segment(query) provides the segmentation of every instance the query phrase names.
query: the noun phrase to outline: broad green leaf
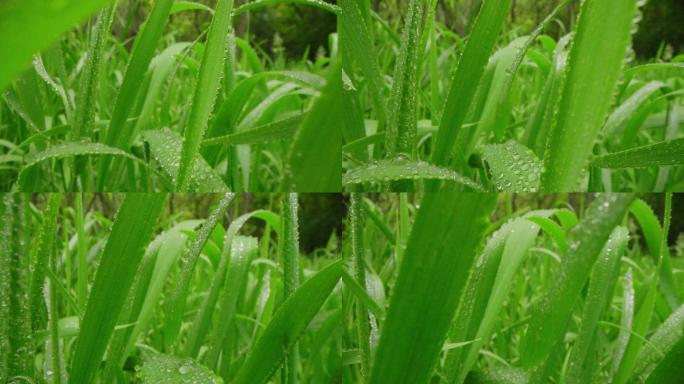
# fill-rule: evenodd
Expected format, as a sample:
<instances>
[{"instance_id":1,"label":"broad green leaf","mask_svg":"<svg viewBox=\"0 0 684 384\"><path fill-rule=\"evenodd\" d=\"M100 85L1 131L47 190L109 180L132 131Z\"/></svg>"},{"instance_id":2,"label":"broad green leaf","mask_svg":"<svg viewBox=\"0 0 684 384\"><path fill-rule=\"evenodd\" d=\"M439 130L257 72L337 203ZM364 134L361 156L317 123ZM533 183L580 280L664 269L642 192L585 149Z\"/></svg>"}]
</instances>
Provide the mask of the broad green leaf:
<instances>
[{"instance_id":1,"label":"broad green leaf","mask_svg":"<svg viewBox=\"0 0 684 384\"><path fill-rule=\"evenodd\" d=\"M649 341L639 353L634 370L634 375L642 376L650 374L658 362L663 358L665 353L669 352L676 344L676 343L684 338L684 305L682 305L667 318L655 331L649 339Z\"/></svg>"},{"instance_id":2,"label":"broad green leaf","mask_svg":"<svg viewBox=\"0 0 684 384\"><path fill-rule=\"evenodd\" d=\"M336 261L321 270L300 286L279 308L263 333L251 350L232 384L263 384L274 374L285 357L285 352L293 345L326 300L339 281L342 271L342 261Z\"/></svg>"},{"instance_id":3,"label":"broad green leaf","mask_svg":"<svg viewBox=\"0 0 684 384\"><path fill-rule=\"evenodd\" d=\"M684 138L675 139L647 145L609 154L598 156L593 159L592 165L601 168L640 168L654 166L679 165L684 164Z\"/></svg>"},{"instance_id":4,"label":"broad green leaf","mask_svg":"<svg viewBox=\"0 0 684 384\"><path fill-rule=\"evenodd\" d=\"M539 177L542 167L540 161L532 150L515 141L511 140L503 144L491 144L484 147L483 154L483 159L488 163L493 183L498 191L515 192L536 192L539 187Z\"/></svg>"},{"instance_id":5,"label":"broad green leaf","mask_svg":"<svg viewBox=\"0 0 684 384\"><path fill-rule=\"evenodd\" d=\"M0 90L4 90L9 83L23 70L29 67L34 54L49 47L55 41L66 31L84 20L99 9L112 2L111 0L93 0L86 3L76 0L53 0L38 2L19 0L6 0L0 6L0 33L3 37L0 41L0 50L3 54L4 59L0 61Z\"/></svg>"},{"instance_id":6,"label":"broad green leaf","mask_svg":"<svg viewBox=\"0 0 684 384\"><path fill-rule=\"evenodd\" d=\"M554 347L562 338L574 308L574 304L590 274L591 268L613 229L623 218L634 198L634 194L601 194L593 201L583 219L569 234L569 249L554 277L555 282L530 311L531 320L520 346L521 360L523 367L530 368L542 364Z\"/></svg>"},{"instance_id":7,"label":"broad green leaf","mask_svg":"<svg viewBox=\"0 0 684 384\"><path fill-rule=\"evenodd\" d=\"M179 171L179 165L181 153L182 139L174 132L166 128L159 130L153 130L144 132L143 137L149 143L151 153L171 180L175 182ZM221 179L216 173L199 154L194 160L195 164L188 186L192 191L199 192L217 192L226 191L227 188Z\"/></svg>"},{"instance_id":8,"label":"broad green leaf","mask_svg":"<svg viewBox=\"0 0 684 384\"><path fill-rule=\"evenodd\" d=\"M371 374L369 383L427 383L446 337L448 329L462 293L470 269L487 225L488 218L494 207L496 199L493 194L425 194L410 235L394 288ZM397 367L411 367L411 369L397 369Z\"/></svg>"},{"instance_id":9,"label":"broad green leaf","mask_svg":"<svg viewBox=\"0 0 684 384\"><path fill-rule=\"evenodd\" d=\"M547 191L565 191L576 190L583 170L587 164L596 138L609 110L630 40L632 26L637 7L636 0L588 0L583 2L568 62L564 86L556 119L557 123L549 137L549 146L546 152L545 167L542 176L542 190Z\"/></svg>"},{"instance_id":10,"label":"broad green leaf","mask_svg":"<svg viewBox=\"0 0 684 384\"><path fill-rule=\"evenodd\" d=\"M223 384L223 380L212 372L212 371L189 358L181 358L170 355L157 354L150 357L145 360L142 366L136 368L138 378L144 384L189 384L193 383L214 384Z\"/></svg>"},{"instance_id":11,"label":"broad green leaf","mask_svg":"<svg viewBox=\"0 0 684 384\"><path fill-rule=\"evenodd\" d=\"M166 198L165 194L128 194L124 200L118 212L103 252L90 295L75 348L70 374L71 382L89 383L93 380L113 331L119 312L123 305L144 252L144 248L151 235Z\"/></svg>"},{"instance_id":12,"label":"broad green leaf","mask_svg":"<svg viewBox=\"0 0 684 384\"><path fill-rule=\"evenodd\" d=\"M355 184L370 183L385 183L390 181L411 180L428 179L449 181L461 184L477 191L484 191L483 187L470 179L446 168L436 166L424 161L412 161L404 159L398 159L394 160L384 160L376 161L348 170L343 177L343 185L347 186Z\"/></svg>"},{"instance_id":13,"label":"broad green leaf","mask_svg":"<svg viewBox=\"0 0 684 384\"><path fill-rule=\"evenodd\" d=\"M326 80L326 85L296 132L289 154L285 173L286 178L285 189L300 192L338 192L342 190L341 163L342 128L341 123L346 117L339 98L344 96L342 86L341 72L339 64L335 64L330 70Z\"/></svg>"}]
</instances>

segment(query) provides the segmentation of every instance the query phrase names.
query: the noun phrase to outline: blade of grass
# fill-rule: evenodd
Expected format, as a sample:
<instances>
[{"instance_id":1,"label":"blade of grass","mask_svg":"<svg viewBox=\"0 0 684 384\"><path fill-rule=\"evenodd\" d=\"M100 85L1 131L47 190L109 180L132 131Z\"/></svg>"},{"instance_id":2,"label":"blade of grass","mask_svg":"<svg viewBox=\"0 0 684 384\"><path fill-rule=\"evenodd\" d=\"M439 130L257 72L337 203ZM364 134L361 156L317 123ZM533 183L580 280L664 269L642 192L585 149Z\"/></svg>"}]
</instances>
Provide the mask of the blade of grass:
<instances>
[{"instance_id":1,"label":"blade of grass","mask_svg":"<svg viewBox=\"0 0 684 384\"><path fill-rule=\"evenodd\" d=\"M589 275L591 268L613 229L623 218L634 198L634 194L601 194L590 206L584 218L569 234L569 251L562 261L558 271L555 276L555 282L537 305L530 310L531 320L521 343L520 349L522 366L528 368L542 364L563 336L571 315L576 300Z\"/></svg>"},{"instance_id":2,"label":"blade of grass","mask_svg":"<svg viewBox=\"0 0 684 384\"><path fill-rule=\"evenodd\" d=\"M326 300L339 281L342 271L342 261L336 261L321 270L304 283L280 306L260 338L259 338L239 370L233 384L264 384L278 368L285 357L287 351L297 340L299 336Z\"/></svg>"},{"instance_id":3,"label":"blade of grass","mask_svg":"<svg viewBox=\"0 0 684 384\"><path fill-rule=\"evenodd\" d=\"M678 139L670 140L629 149L596 157L592 160L592 165L601 168L639 168L655 166L678 165L684 164L684 137Z\"/></svg>"},{"instance_id":4,"label":"blade of grass","mask_svg":"<svg viewBox=\"0 0 684 384\"><path fill-rule=\"evenodd\" d=\"M618 275L620 258L624 252L629 238L629 233L627 228L619 226L614 229L593 268L581 318L582 322L570 356L566 373L566 383L571 384L584 382L587 375L592 376L589 367L596 365L590 360L596 360L596 356L590 354L593 345L597 339L598 322L612 297L614 286Z\"/></svg>"},{"instance_id":5,"label":"blade of grass","mask_svg":"<svg viewBox=\"0 0 684 384\"><path fill-rule=\"evenodd\" d=\"M541 172L542 166L541 162L537 157L532 150L515 141L511 140L503 144L491 144L484 147L482 158L488 163L493 183L499 191L516 192L536 192L539 187L539 175Z\"/></svg>"},{"instance_id":6,"label":"blade of grass","mask_svg":"<svg viewBox=\"0 0 684 384\"><path fill-rule=\"evenodd\" d=\"M189 117L185 130L178 174L176 182L178 191L188 191L194 163L199 154L200 145L206 129L210 114L215 103L224 67L227 47L227 37L231 27L231 13L233 6L233 0L218 0L213 19L208 33L206 45L202 59L199 75L193 99Z\"/></svg>"},{"instance_id":7,"label":"blade of grass","mask_svg":"<svg viewBox=\"0 0 684 384\"><path fill-rule=\"evenodd\" d=\"M542 189L546 191L564 191L575 190L591 153L596 138L607 115L624 61L631 35L631 31L637 7L636 0L613 0L609 1L589 0L583 2L567 66L566 77L556 120L557 124L549 138L549 147L546 152L545 169L542 175Z\"/></svg>"},{"instance_id":8,"label":"blade of grass","mask_svg":"<svg viewBox=\"0 0 684 384\"><path fill-rule=\"evenodd\" d=\"M488 218L495 205L495 194L426 194L421 203L406 249L394 289L370 378L368 383L427 383L440 352L477 249L486 229ZM396 367L412 367L409 371Z\"/></svg>"},{"instance_id":9,"label":"blade of grass","mask_svg":"<svg viewBox=\"0 0 684 384\"><path fill-rule=\"evenodd\" d=\"M122 308L147 243L151 235L166 198L165 194L128 194L124 200L118 212L103 252L101 261L96 274L91 293L76 344L70 372L70 377L72 382L88 383L93 380L114 329L119 312Z\"/></svg>"},{"instance_id":10,"label":"blade of grass","mask_svg":"<svg viewBox=\"0 0 684 384\"><path fill-rule=\"evenodd\" d=\"M435 141L431 159L434 164L440 166L447 165L457 136L465 119L488 60L493 49L508 12L511 0L495 1L488 0L483 3L476 20L462 56L452 80ZM438 188L438 183L432 183L428 189L433 190Z\"/></svg>"},{"instance_id":11,"label":"blade of grass","mask_svg":"<svg viewBox=\"0 0 684 384\"><path fill-rule=\"evenodd\" d=\"M348 170L343 177L343 185L348 186L355 184L370 183L377 183L393 181L426 179L439 180L443 180L461 184L476 191L484 191L484 187L472 180L446 168L433 165L427 162L421 161L414 161L398 159L391 160L382 160L376 161Z\"/></svg>"},{"instance_id":12,"label":"blade of grass","mask_svg":"<svg viewBox=\"0 0 684 384\"><path fill-rule=\"evenodd\" d=\"M62 198L61 194L54 193L49 195L48 200L47 207L43 216L43 222L38 236L36 249L33 263L29 293L30 297L30 311L33 315L32 320L32 328L34 332L41 328L45 325L44 318L39 317L43 312L45 300L43 294L45 279L45 271L49 264L54 245L57 221L58 211Z\"/></svg>"},{"instance_id":13,"label":"blade of grass","mask_svg":"<svg viewBox=\"0 0 684 384\"><path fill-rule=\"evenodd\" d=\"M187 299L194 270L203 248L220 219L221 220L234 197L233 193L226 193L212 211L208 219L203 223L191 245L184 251L181 257L181 271L175 288L166 306L167 312L165 339L167 344L170 345L174 343L178 337Z\"/></svg>"}]
</instances>

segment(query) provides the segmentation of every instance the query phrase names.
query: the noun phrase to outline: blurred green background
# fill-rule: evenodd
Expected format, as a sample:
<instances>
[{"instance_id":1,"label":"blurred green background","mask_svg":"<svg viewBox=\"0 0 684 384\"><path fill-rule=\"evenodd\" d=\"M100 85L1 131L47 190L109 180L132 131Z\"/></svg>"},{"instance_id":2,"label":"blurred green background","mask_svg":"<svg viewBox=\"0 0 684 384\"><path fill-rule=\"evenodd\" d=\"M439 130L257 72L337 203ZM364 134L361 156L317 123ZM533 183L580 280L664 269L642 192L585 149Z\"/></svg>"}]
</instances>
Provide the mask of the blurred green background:
<instances>
[{"instance_id":1,"label":"blurred green background","mask_svg":"<svg viewBox=\"0 0 684 384\"><path fill-rule=\"evenodd\" d=\"M289 58L296 59L306 56L313 58L321 49L328 53L328 36L336 30L336 21L333 14L307 6L286 4L266 7L239 17L236 23L238 35L243 37L248 33L253 44L260 48L265 55L274 56L283 51ZM670 57L684 52L684 0L650 0L641 8L643 17L634 39L634 48L638 57L643 60L657 56L666 60ZM513 6L509 16L508 31L520 35L530 33L561 0L513 0ZM439 20L461 35L468 29L469 21L483 0L438 0L437 16ZM178 13L172 17L172 30L176 32L178 39L193 40L209 21L209 14L200 11ZM408 0L370 0L374 9L395 28L401 25L401 15L405 14ZM128 15L119 15L131 20L129 33L135 31L151 7L153 0L130 0L130 7L120 7L130 10ZM548 32L557 36L571 28L579 8L579 1L575 0L572 5L567 7ZM215 0L196 0L213 7ZM237 6L252 0L235 0ZM324 0L334 4L336 0Z\"/></svg>"}]
</instances>

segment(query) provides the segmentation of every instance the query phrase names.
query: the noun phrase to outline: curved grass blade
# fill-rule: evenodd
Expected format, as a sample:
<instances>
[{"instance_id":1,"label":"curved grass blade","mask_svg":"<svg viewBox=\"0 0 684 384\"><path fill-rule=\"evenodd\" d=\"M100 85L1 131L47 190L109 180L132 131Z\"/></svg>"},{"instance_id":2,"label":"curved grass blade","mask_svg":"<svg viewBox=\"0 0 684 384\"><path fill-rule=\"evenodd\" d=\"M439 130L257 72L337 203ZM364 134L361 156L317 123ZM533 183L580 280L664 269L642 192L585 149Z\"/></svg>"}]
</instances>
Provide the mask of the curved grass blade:
<instances>
[{"instance_id":1,"label":"curved grass blade","mask_svg":"<svg viewBox=\"0 0 684 384\"><path fill-rule=\"evenodd\" d=\"M570 384L586 382L586 377L594 376L591 367L596 366L593 362L599 357L590 354L597 341L598 322L605 309L609 304L618 275L620 258L624 252L629 238L629 233L627 228L619 226L614 229L593 268L581 318L582 322L569 359L566 375L566 382Z\"/></svg>"},{"instance_id":2,"label":"curved grass blade","mask_svg":"<svg viewBox=\"0 0 684 384\"><path fill-rule=\"evenodd\" d=\"M233 384L264 384L278 368L285 357L285 352L293 345L326 300L340 279L342 272L342 261L336 261L317 273L304 283L280 306L265 330L252 349L250 353L238 372Z\"/></svg>"},{"instance_id":3,"label":"curved grass blade","mask_svg":"<svg viewBox=\"0 0 684 384\"><path fill-rule=\"evenodd\" d=\"M614 134L615 130L630 119L635 113L649 98L652 95L666 85L659 81L652 81L643 86L636 91L616 109L612 112L602 130L602 135L607 136Z\"/></svg>"},{"instance_id":4,"label":"curved grass blade","mask_svg":"<svg viewBox=\"0 0 684 384\"><path fill-rule=\"evenodd\" d=\"M300 192L338 192L342 190L341 169L342 122L346 119L346 112L341 107L346 103L340 102L340 98L349 96L343 93L341 71L339 63L334 65L327 77L325 87L298 129L288 156L288 163L285 173L286 181L285 186L288 190Z\"/></svg>"},{"instance_id":5,"label":"curved grass blade","mask_svg":"<svg viewBox=\"0 0 684 384\"><path fill-rule=\"evenodd\" d=\"M149 143L151 152L154 157L168 176L175 182L178 177L182 143L182 139L174 132L166 128L159 130L153 130L144 132L143 137ZM194 160L193 173L189 176L188 187L192 192L225 192L228 188L217 173L204 159L200 154Z\"/></svg>"},{"instance_id":6,"label":"curved grass blade","mask_svg":"<svg viewBox=\"0 0 684 384\"><path fill-rule=\"evenodd\" d=\"M301 113L256 127L252 129L227 135L207 139L202 142L203 147L222 145L228 145L233 146L237 145L262 143L290 139L294 136L297 128L305 118L305 114Z\"/></svg>"},{"instance_id":7,"label":"curved grass blade","mask_svg":"<svg viewBox=\"0 0 684 384\"><path fill-rule=\"evenodd\" d=\"M35 53L47 48L65 32L101 8L112 2L112 0L94 0L86 3L76 0L52 0L45 2L36 2L20 0L7 0L0 7L0 35L4 36L0 42L0 52L4 53L5 59L0 62L0 91L4 89L21 71L29 66Z\"/></svg>"},{"instance_id":8,"label":"curved grass blade","mask_svg":"<svg viewBox=\"0 0 684 384\"><path fill-rule=\"evenodd\" d=\"M365 228L365 218L363 212L363 195L359 193L353 193L350 197L351 203L349 216L350 220L352 264L352 270L354 277L352 280L362 293L361 296L368 291L366 286L364 232ZM371 359L370 334L370 321L367 306L368 301L360 300L356 304L355 308L357 341L361 354L361 364L362 374L364 378L369 374ZM345 285L354 287L354 284L348 284L345 279ZM369 295L370 303L376 304Z\"/></svg>"},{"instance_id":9,"label":"curved grass blade","mask_svg":"<svg viewBox=\"0 0 684 384\"><path fill-rule=\"evenodd\" d=\"M247 272L250 264L258 248L258 243L256 238L250 237L235 237L230 245L230 251L228 269L222 295L219 301L219 312L209 348L205 360L210 367L216 366L227 335L233 324L233 319L236 314L238 299L242 293L243 284L247 276Z\"/></svg>"},{"instance_id":10,"label":"curved grass blade","mask_svg":"<svg viewBox=\"0 0 684 384\"><path fill-rule=\"evenodd\" d=\"M399 159L397 160L383 160L377 161L357 167L347 171L343 177L343 185L348 186L355 184L368 183L379 183L392 181L425 179L446 180L464 185L476 191L484 191L483 187L474 181L446 168L436 166L423 161L414 161Z\"/></svg>"},{"instance_id":11,"label":"curved grass blade","mask_svg":"<svg viewBox=\"0 0 684 384\"><path fill-rule=\"evenodd\" d=\"M591 165L602 168L641 168L655 166L679 165L684 164L684 137L681 138L657 143L595 157Z\"/></svg>"},{"instance_id":12,"label":"curved grass blade","mask_svg":"<svg viewBox=\"0 0 684 384\"><path fill-rule=\"evenodd\" d=\"M596 138L609 110L630 40L633 22L637 7L636 0L625 1L621 0L588 0L583 3L567 66L566 77L558 111L557 124L549 136L549 146L546 152L545 169L542 175L542 189L546 191L564 191L575 190L581 174L587 164Z\"/></svg>"},{"instance_id":13,"label":"curved grass blade","mask_svg":"<svg viewBox=\"0 0 684 384\"><path fill-rule=\"evenodd\" d=\"M190 10L201 10L206 11L213 14L214 10L208 6L204 4L198 2L190 1L175 1L171 9L170 14L174 14L180 12Z\"/></svg>"},{"instance_id":14,"label":"curved grass blade","mask_svg":"<svg viewBox=\"0 0 684 384\"><path fill-rule=\"evenodd\" d=\"M643 336L647 334L653 315L656 302L659 276L662 272L665 258L665 253L664 249L667 248L667 240L671 218L671 210L672 194L668 192L665 196L665 205L663 213L663 229L660 240L660 252L657 265L653 274L645 287L645 293L635 316L630 337L623 356L613 378L613 382L617 384L623 384L628 382L632 376L633 370L636 364L638 355L642 348L644 340Z\"/></svg>"},{"instance_id":15,"label":"curved grass blade","mask_svg":"<svg viewBox=\"0 0 684 384\"><path fill-rule=\"evenodd\" d=\"M70 373L72 382L89 383L93 380L113 331L119 313L123 305L144 252L144 248L151 236L166 197L164 194L128 194L124 200L118 212L103 252L100 264L92 288L76 344Z\"/></svg>"},{"instance_id":16,"label":"curved grass blade","mask_svg":"<svg viewBox=\"0 0 684 384\"><path fill-rule=\"evenodd\" d=\"M474 258L487 226L488 218L494 207L497 196L490 194L426 194L421 203L400 267L370 378L368 383L426 383L436 362L458 303ZM409 371L396 367L412 367Z\"/></svg>"},{"instance_id":17,"label":"curved grass blade","mask_svg":"<svg viewBox=\"0 0 684 384\"><path fill-rule=\"evenodd\" d=\"M191 176L195 162L199 154L201 142L207 128L207 124L218 93L220 82L223 72L227 49L227 37L231 27L231 13L233 6L233 0L218 0L213 19L209 29L206 45L202 59L198 80L196 86L189 117L185 130L177 181L177 191L186 191L190 189Z\"/></svg>"},{"instance_id":18,"label":"curved grass blade","mask_svg":"<svg viewBox=\"0 0 684 384\"><path fill-rule=\"evenodd\" d=\"M100 143L78 142L66 143L47 148L46 150L35 155L24 165L19 174L17 180L18 189L24 191L29 191L33 189L30 185L34 183L36 179L31 171L33 167L43 162L68 158L79 156L98 156L107 155L131 160L154 173L160 174L159 172L140 159L124 151L117 148L109 147Z\"/></svg>"},{"instance_id":19,"label":"curved grass blade","mask_svg":"<svg viewBox=\"0 0 684 384\"><path fill-rule=\"evenodd\" d=\"M483 159L488 163L493 183L498 191L515 192L536 192L539 187L539 176L541 172L542 166L540 161L532 150L515 141L511 140L503 144L493 144L485 146L483 153Z\"/></svg>"},{"instance_id":20,"label":"curved grass blade","mask_svg":"<svg viewBox=\"0 0 684 384\"><path fill-rule=\"evenodd\" d=\"M669 248L665 247L661 250L662 228L656 215L648 204L641 199L637 199L630 207L630 212L637 220L644 236L650 254L654 259L657 264L662 257L662 265L659 276L660 282L659 286L671 309L676 309L681 303L677 284L675 280Z\"/></svg>"},{"instance_id":21,"label":"curved grass blade","mask_svg":"<svg viewBox=\"0 0 684 384\"><path fill-rule=\"evenodd\" d=\"M201 227L192 243L184 252L181 258L181 271L176 286L167 303L167 314L165 338L167 344L171 345L176 339L180 330L182 319L185 309L186 301L190 288L190 283L198 260L201 252L217 224L222 218L235 195L231 193L226 193L221 199L208 218Z\"/></svg>"},{"instance_id":22,"label":"curved grass blade","mask_svg":"<svg viewBox=\"0 0 684 384\"><path fill-rule=\"evenodd\" d=\"M663 354L668 352L684 337L684 304L675 311L658 327L650 338L644 349L641 350L637 358L637 362L634 369L634 375L643 377L649 375L657 364L664 356Z\"/></svg>"},{"instance_id":23,"label":"curved grass blade","mask_svg":"<svg viewBox=\"0 0 684 384\"><path fill-rule=\"evenodd\" d=\"M533 245L535 240L539 233L540 227L526 219L533 215L539 217L549 217L555 211L549 210L531 212L522 218L515 219L507 224L495 234L485 250L491 253L490 257L501 260L498 262L492 261L496 266L495 276L487 276L482 280L484 284L491 283L490 287L486 285L475 288L486 291L491 290L484 300L475 306L478 310L470 320L471 324L470 332L476 331L476 334L468 333L463 335L457 341L476 340L471 344L465 347L465 358L460 366L458 360L453 362L451 374L453 378L457 373L455 383L462 383L475 363L482 347L492 335L498 317L502 310L513 285L515 275L528 251Z\"/></svg>"},{"instance_id":24,"label":"curved grass blade","mask_svg":"<svg viewBox=\"0 0 684 384\"><path fill-rule=\"evenodd\" d=\"M252 218L258 218L269 224L273 228L280 228L280 216L270 211L260 210L256 210L243 215L232 221L225 233L223 245L223 250L216 274L208 293L205 298L191 329L190 329L184 349L185 356L196 357L199 352L212 321L213 314L219 297L219 291L224 284L230 257L231 246L233 239L248 220ZM279 236L282 232L278 231Z\"/></svg>"},{"instance_id":25,"label":"curved grass blade","mask_svg":"<svg viewBox=\"0 0 684 384\"><path fill-rule=\"evenodd\" d=\"M457 136L465 119L490 55L493 49L508 12L511 2L510 0L501 1L485 1L482 5L452 81L435 141L431 160L434 164L440 166L447 165ZM430 189L435 189L438 185L434 183Z\"/></svg>"},{"instance_id":26,"label":"curved grass blade","mask_svg":"<svg viewBox=\"0 0 684 384\"><path fill-rule=\"evenodd\" d=\"M555 346L562 338L570 318L576 300L589 275L591 268L613 229L623 218L635 196L631 194L602 194L591 204L584 218L569 234L569 251L562 261L555 278L555 282L537 305L530 310L531 318L528 328L522 340L520 348L522 366L528 368L543 364L545 360Z\"/></svg>"}]
</instances>

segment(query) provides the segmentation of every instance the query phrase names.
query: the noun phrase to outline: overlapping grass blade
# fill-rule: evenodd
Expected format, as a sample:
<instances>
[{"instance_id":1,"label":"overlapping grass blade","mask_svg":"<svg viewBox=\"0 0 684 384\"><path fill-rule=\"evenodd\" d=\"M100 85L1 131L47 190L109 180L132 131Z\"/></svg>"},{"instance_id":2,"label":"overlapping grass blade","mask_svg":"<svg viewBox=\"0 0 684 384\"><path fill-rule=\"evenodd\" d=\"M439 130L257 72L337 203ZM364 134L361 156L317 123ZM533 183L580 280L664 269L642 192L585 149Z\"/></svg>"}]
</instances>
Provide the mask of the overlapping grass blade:
<instances>
[{"instance_id":1,"label":"overlapping grass blade","mask_svg":"<svg viewBox=\"0 0 684 384\"><path fill-rule=\"evenodd\" d=\"M622 151L594 157L591 165L602 168L639 168L655 166L680 165L684 163L684 137L678 139L670 140L629 149Z\"/></svg>"},{"instance_id":2,"label":"overlapping grass blade","mask_svg":"<svg viewBox=\"0 0 684 384\"><path fill-rule=\"evenodd\" d=\"M77 382L88 383L93 380L113 331L119 312L123 305L144 252L144 248L149 240L166 197L162 194L128 194L124 200L119 210L102 255L102 259L95 278L75 349L70 375L72 381Z\"/></svg>"},{"instance_id":3,"label":"overlapping grass blade","mask_svg":"<svg viewBox=\"0 0 684 384\"><path fill-rule=\"evenodd\" d=\"M227 47L227 37L231 27L231 14L233 6L233 0L218 0L213 19L208 34L197 83L188 120L184 133L184 137L177 180L177 191L189 191L191 177L196 159L200 155L199 151L202 139L207 128L207 124L217 96L221 78L223 73Z\"/></svg>"},{"instance_id":4,"label":"overlapping grass blade","mask_svg":"<svg viewBox=\"0 0 684 384\"><path fill-rule=\"evenodd\" d=\"M583 2L568 62L566 76L558 110L557 123L551 134L545 160L545 169L542 175L542 189L546 191L576 191L582 171L587 164L596 138L608 112L630 40L633 21L637 7L636 0L624 1L620 0L606 1L589 0Z\"/></svg>"},{"instance_id":5,"label":"overlapping grass blade","mask_svg":"<svg viewBox=\"0 0 684 384\"><path fill-rule=\"evenodd\" d=\"M445 338L472 263L487 225L488 217L494 207L495 195L485 194L465 194L427 194L423 199L410 236L394 289L370 378L368 383L427 383ZM397 367L412 367L409 371Z\"/></svg>"},{"instance_id":6,"label":"overlapping grass blade","mask_svg":"<svg viewBox=\"0 0 684 384\"><path fill-rule=\"evenodd\" d=\"M647 384L672 383L684 376L684 366L681 361L684 361L684 338L682 338L667 354L664 358L658 365L646 381Z\"/></svg>"},{"instance_id":7,"label":"overlapping grass blade","mask_svg":"<svg viewBox=\"0 0 684 384\"><path fill-rule=\"evenodd\" d=\"M182 139L174 132L166 128L159 130L152 130L144 132L143 137L149 144L152 155L172 181L178 180L182 147ZM192 191L197 192L222 192L228 190L225 184L217 173L204 159L200 154L194 160L193 172L189 177L187 188Z\"/></svg>"},{"instance_id":8,"label":"overlapping grass blade","mask_svg":"<svg viewBox=\"0 0 684 384\"><path fill-rule=\"evenodd\" d=\"M217 224L222 218L235 195L231 193L226 193L221 199L211 213L207 220L203 223L196 236L189 247L185 249L181 258L181 272L176 286L167 304L168 317L167 318L167 330L165 337L168 344L174 344L179 332L193 273L201 252Z\"/></svg>"},{"instance_id":9,"label":"overlapping grass blade","mask_svg":"<svg viewBox=\"0 0 684 384\"><path fill-rule=\"evenodd\" d=\"M286 351L296 342L298 337L321 307L339 281L342 271L342 261L336 261L317 273L299 287L279 308L259 339L253 347L237 374L233 384L261 384L267 381L279 367L285 356Z\"/></svg>"},{"instance_id":10,"label":"overlapping grass blade","mask_svg":"<svg viewBox=\"0 0 684 384\"><path fill-rule=\"evenodd\" d=\"M431 158L433 163L440 166L447 165L457 136L465 119L488 60L508 12L511 2L507 0L499 1L487 1L483 3L451 83L449 92L434 145L434 149Z\"/></svg>"},{"instance_id":11,"label":"overlapping grass blade","mask_svg":"<svg viewBox=\"0 0 684 384\"><path fill-rule=\"evenodd\" d=\"M254 0L245 3L238 7L233 12L234 16L264 7L282 4L299 4L306 5L322 9L335 14L339 14L341 11L339 7L333 4L320 0Z\"/></svg>"},{"instance_id":12,"label":"overlapping grass blade","mask_svg":"<svg viewBox=\"0 0 684 384\"><path fill-rule=\"evenodd\" d=\"M614 230L593 267L582 314L582 321L578 335L570 355L566 376L566 382L570 384L586 382L586 377L593 377L593 370L596 366L595 362L598 357L590 354L597 341L598 322L601 316L609 302L612 295L616 279L618 275L619 261L626 247L628 239L628 230L624 227L619 226Z\"/></svg>"},{"instance_id":13,"label":"overlapping grass blade","mask_svg":"<svg viewBox=\"0 0 684 384\"><path fill-rule=\"evenodd\" d=\"M562 338L573 310L574 304L589 275L591 268L613 229L623 218L634 198L634 194L602 194L593 201L582 221L570 231L570 244L567 256L562 259L561 264L555 278L555 283L538 303L531 310L531 320L520 345L521 360L523 367L529 368L543 364L552 350Z\"/></svg>"},{"instance_id":14,"label":"overlapping grass blade","mask_svg":"<svg viewBox=\"0 0 684 384\"><path fill-rule=\"evenodd\" d=\"M158 354L146 359L144 363L139 370L138 377L143 384L166 383L194 383L217 384L223 384L223 380L216 375L209 369L189 358L180 358L169 355Z\"/></svg>"},{"instance_id":15,"label":"overlapping grass blade","mask_svg":"<svg viewBox=\"0 0 684 384\"><path fill-rule=\"evenodd\" d=\"M664 357L663 354L668 352L684 337L684 305L682 305L667 318L655 331L645 346L640 352L637 358L637 362L634 368L634 377L640 377L648 376L660 360Z\"/></svg>"},{"instance_id":16,"label":"overlapping grass blade","mask_svg":"<svg viewBox=\"0 0 684 384\"><path fill-rule=\"evenodd\" d=\"M246 131L238 132L227 135L207 139L202 142L202 146L206 147L220 145L228 145L233 146L247 144L254 144L289 139L293 137L298 127L305 118L305 114L297 114L295 115L271 122Z\"/></svg>"}]
</instances>

